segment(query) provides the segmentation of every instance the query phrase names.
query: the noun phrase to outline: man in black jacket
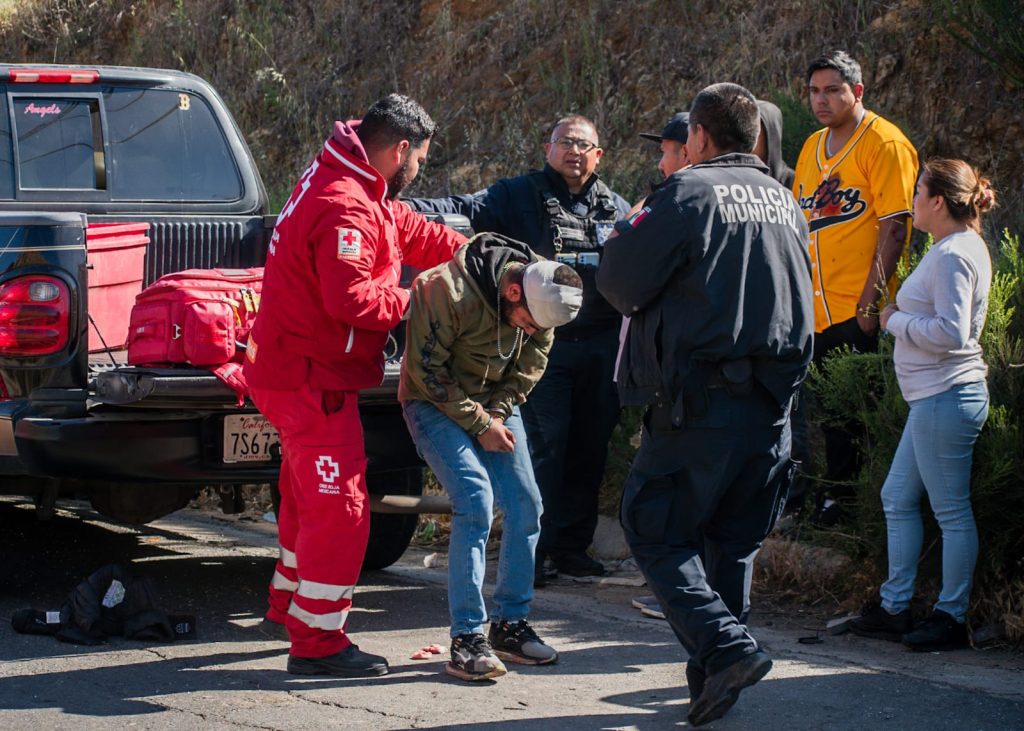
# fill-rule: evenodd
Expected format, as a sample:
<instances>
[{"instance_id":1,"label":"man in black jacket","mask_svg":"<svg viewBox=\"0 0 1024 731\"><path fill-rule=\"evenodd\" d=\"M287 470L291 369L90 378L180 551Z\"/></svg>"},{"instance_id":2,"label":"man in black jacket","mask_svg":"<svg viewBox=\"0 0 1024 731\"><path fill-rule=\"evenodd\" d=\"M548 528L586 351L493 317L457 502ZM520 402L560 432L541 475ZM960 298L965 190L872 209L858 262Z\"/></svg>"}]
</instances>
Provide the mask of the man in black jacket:
<instances>
[{"instance_id":1,"label":"man in black jacket","mask_svg":"<svg viewBox=\"0 0 1024 731\"><path fill-rule=\"evenodd\" d=\"M603 154L594 122L574 114L557 121L545 146L545 169L501 180L478 193L439 199L413 199L408 202L421 212L456 213L467 216L476 232L494 232L526 243L536 254L574 267L583 281L583 306L574 322L556 329L547 369L522 410L533 466L543 501L542 530L537 553L535 586L544 585L544 558L549 556L559 572L574 576L601 575L605 568L586 554L597 524L598 494L605 467L608 443L619 417L619 404L612 379L621 317L596 289L595 272L612 225L626 214L630 205L601 181L595 171Z\"/></svg>"},{"instance_id":2,"label":"man in black jacket","mask_svg":"<svg viewBox=\"0 0 1024 731\"><path fill-rule=\"evenodd\" d=\"M632 322L617 379L623 403L648 405L640 447L624 489L621 519L633 554L690 658L686 672L691 695L690 722L697 726L723 716L744 688L764 677L772 663L745 628L753 559L784 503L790 465L789 409L793 395L805 375L812 352L813 315L806 225L790 192L771 177L752 151L759 132L758 109L753 95L736 84L717 84L704 89L691 105L687 149L694 166L673 175L630 222L616 224L619 235L609 240L597 279L599 290Z\"/></svg>"}]
</instances>

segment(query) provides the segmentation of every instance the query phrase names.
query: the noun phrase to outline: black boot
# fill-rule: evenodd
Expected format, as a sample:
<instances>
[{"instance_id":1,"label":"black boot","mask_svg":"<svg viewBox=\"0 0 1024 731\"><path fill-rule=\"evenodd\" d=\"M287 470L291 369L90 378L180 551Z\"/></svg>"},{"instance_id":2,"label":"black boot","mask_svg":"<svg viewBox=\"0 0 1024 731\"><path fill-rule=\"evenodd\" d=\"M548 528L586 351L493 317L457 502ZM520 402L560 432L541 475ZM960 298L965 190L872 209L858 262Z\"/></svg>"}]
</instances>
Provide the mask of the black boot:
<instances>
[{"instance_id":1,"label":"black boot","mask_svg":"<svg viewBox=\"0 0 1024 731\"><path fill-rule=\"evenodd\" d=\"M912 631L902 636L902 643L913 651L928 651L965 648L969 646L966 625L957 621L949 614L941 610L935 610L931 616L926 619Z\"/></svg>"},{"instance_id":2,"label":"black boot","mask_svg":"<svg viewBox=\"0 0 1024 731\"><path fill-rule=\"evenodd\" d=\"M880 602L871 602L863 608L860 616L850 621L849 626L850 631L860 636L897 642L911 629L911 616L909 610L904 610L894 615L890 613L881 606Z\"/></svg>"},{"instance_id":3,"label":"black boot","mask_svg":"<svg viewBox=\"0 0 1024 731\"><path fill-rule=\"evenodd\" d=\"M589 557L585 551L568 551L551 556L552 560L556 566L560 574L577 577L598 576L604 575L605 571L603 564Z\"/></svg>"},{"instance_id":4,"label":"black boot","mask_svg":"<svg viewBox=\"0 0 1024 731\"><path fill-rule=\"evenodd\" d=\"M716 673L709 675L699 696L696 701L691 701L688 719L693 726L700 726L722 717L736 702L742 690L753 685L763 678L771 670L772 662L765 652L758 650Z\"/></svg>"},{"instance_id":5,"label":"black boot","mask_svg":"<svg viewBox=\"0 0 1024 731\"><path fill-rule=\"evenodd\" d=\"M289 673L300 675L321 675L351 677L369 677L385 675L390 670L385 658L360 651L354 643L341 651L325 657L315 658L308 658L289 656L287 668Z\"/></svg>"}]
</instances>

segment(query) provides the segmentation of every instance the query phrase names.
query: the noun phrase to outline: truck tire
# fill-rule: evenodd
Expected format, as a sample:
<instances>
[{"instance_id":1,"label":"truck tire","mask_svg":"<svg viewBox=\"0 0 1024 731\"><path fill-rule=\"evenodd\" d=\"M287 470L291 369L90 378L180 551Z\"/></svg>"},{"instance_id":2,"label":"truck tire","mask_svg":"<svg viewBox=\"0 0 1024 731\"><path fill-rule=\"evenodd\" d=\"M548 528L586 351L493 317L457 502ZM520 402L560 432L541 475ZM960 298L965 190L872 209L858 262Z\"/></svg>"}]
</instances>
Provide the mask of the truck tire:
<instances>
[{"instance_id":1,"label":"truck tire","mask_svg":"<svg viewBox=\"0 0 1024 731\"><path fill-rule=\"evenodd\" d=\"M369 539L362 567L364 571L380 570L392 565L403 555L410 543L418 523L418 514L371 513ZM382 494L421 495L423 488L423 471L419 467L395 472L367 473L368 488L371 493Z\"/></svg>"}]
</instances>

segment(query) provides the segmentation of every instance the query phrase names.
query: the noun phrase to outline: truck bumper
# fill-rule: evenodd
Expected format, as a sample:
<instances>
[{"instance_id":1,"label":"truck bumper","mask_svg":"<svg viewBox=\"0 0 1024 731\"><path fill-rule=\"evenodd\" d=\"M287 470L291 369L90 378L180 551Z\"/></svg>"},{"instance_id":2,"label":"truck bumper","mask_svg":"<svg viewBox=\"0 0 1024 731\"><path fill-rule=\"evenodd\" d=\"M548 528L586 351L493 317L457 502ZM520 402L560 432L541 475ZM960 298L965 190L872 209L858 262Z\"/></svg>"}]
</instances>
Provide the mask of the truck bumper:
<instances>
[{"instance_id":1,"label":"truck bumper","mask_svg":"<svg viewBox=\"0 0 1024 731\"><path fill-rule=\"evenodd\" d=\"M198 485L272 483L277 481L280 461L225 464L222 459L224 414L149 414L133 411L129 413L95 414L79 418L28 417L18 420L13 428L18 456L7 458L0 454L0 474L23 474L116 482L194 483ZM423 467L408 434L397 404L361 408L369 471L385 472Z\"/></svg>"},{"instance_id":2,"label":"truck bumper","mask_svg":"<svg viewBox=\"0 0 1024 731\"><path fill-rule=\"evenodd\" d=\"M21 460L30 475L116 482L152 481L160 483L233 484L276 482L279 462L228 464L222 462L219 451L223 417L219 415L194 415L156 414L150 417L136 412L130 414L93 415L68 419L29 417L19 420L15 427L15 438Z\"/></svg>"}]
</instances>

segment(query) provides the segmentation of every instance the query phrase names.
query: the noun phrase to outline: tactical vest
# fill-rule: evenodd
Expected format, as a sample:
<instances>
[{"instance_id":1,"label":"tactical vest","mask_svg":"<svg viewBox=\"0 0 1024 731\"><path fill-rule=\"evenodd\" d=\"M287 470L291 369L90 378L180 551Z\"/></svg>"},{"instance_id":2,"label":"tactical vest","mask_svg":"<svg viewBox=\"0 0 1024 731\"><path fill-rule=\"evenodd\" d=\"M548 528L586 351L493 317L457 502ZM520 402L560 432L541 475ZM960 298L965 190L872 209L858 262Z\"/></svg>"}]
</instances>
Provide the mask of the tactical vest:
<instances>
[{"instance_id":1,"label":"tactical vest","mask_svg":"<svg viewBox=\"0 0 1024 731\"><path fill-rule=\"evenodd\" d=\"M537 251L543 255L581 269L591 266L596 267L599 262L591 257L578 258L580 253L600 254L614 223L619 216L611 190L600 179L594 183L593 190L595 201L592 216L580 216L563 207L546 174L542 171L530 173L528 177L540 198L541 228L546 232L545 243L549 243L551 252Z\"/></svg>"},{"instance_id":2,"label":"tactical vest","mask_svg":"<svg viewBox=\"0 0 1024 731\"><path fill-rule=\"evenodd\" d=\"M611 190L600 180L595 181L592 190L594 202L591 216L580 216L564 208L545 173L539 170L527 176L540 199L541 230L545 232L535 251L542 256L572 266L579 274L583 283L583 305L574 322L556 329L556 337L576 339L589 336L595 333L610 330L617 332L621 317L596 289L596 274L605 242L619 216Z\"/></svg>"}]
</instances>

